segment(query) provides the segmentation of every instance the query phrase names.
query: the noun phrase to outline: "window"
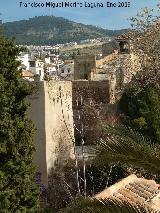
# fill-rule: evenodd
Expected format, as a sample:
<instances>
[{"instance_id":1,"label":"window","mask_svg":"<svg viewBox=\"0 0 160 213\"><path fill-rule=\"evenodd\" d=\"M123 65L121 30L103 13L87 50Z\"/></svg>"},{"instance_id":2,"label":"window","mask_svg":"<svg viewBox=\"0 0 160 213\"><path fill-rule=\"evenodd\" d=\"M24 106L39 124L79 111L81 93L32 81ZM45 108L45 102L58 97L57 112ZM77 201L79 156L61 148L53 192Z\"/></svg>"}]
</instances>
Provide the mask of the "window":
<instances>
[{"instance_id":1,"label":"window","mask_svg":"<svg viewBox=\"0 0 160 213\"><path fill-rule=\"evenodd\" d=\"M68 73L70 73L70 71L72 70L68 69Z\"/></svg>"},{"instance_id":2,"label":"window","mask_svg":"<svg viewBox=\"0 0 160 213\"><path fill-rule=\"evenodd\" d=\"M61 73L64 73L64 69L63 70L62 68Z\"/></svg>"},{"instance_id":3,"label":"window","mask_svg":"<svg viewBox=\"0 0 160 213\"><path fill-rule=\"evenodd\" d=\"M84 74L84 79L88 80L88 75L86 74Z\"/></svg>"},{"instance_id":4,"label":"window","mask_svg":"<svg viewBox=\"0 0 160 213\"><path fill-rule=\"evenodd\" d=\"M30 62L30 67L35 67L35 61L30 61L29 64Z\"/></svg>"},{"instance_id":5,"label":"window","mask_svg":"<svg viewBox=\"0 0 160 213\"><path fill-rule=\"evenodd\" d=\"M39 74L41 77L41 70L39 70Z\"/></svg>"}]
</instances>

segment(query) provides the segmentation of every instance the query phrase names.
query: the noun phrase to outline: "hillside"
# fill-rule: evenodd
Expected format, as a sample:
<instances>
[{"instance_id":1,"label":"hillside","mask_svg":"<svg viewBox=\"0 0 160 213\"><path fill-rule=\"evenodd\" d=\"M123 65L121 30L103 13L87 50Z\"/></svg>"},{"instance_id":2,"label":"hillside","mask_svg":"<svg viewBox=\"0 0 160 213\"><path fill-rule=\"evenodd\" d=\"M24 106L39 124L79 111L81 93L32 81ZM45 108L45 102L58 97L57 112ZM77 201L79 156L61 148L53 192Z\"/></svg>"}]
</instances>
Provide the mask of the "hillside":
<instances>
[{"instance_id":1,"label":"hillside","mask_svg":"<svg viewBox=\"0 0 160 213\"><path fill-rule=\"evenodd\" d=\"M18 44L25 44L44 45L42 44L49 45L53 45L59 43L65 43L75 41L77 42L81 40L101 37L108 36L115 36L120 34L124 32L124 30L108 30L97 27L90 25L85 25L83 24L70 21L61 17L49 16L39 16L37 17L31 18L28 20L24 20L4 23L3 26L5 34L10 37L15 37L16 40Z\"/></svg>"}]
</instances>

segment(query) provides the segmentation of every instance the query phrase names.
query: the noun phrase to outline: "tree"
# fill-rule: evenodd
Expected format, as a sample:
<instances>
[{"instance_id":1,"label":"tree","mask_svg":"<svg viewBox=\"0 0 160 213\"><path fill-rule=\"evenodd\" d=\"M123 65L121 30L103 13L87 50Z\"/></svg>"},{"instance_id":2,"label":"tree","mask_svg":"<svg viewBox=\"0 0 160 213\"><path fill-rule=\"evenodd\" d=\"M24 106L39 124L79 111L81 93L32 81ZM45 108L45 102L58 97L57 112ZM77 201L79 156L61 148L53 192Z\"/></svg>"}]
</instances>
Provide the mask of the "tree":
<instances>
[{"instance_id":1,"label":"tree","mask_svg":"<svg viewBox=\"0 0 160 213\"><path fill-rule=\"evenodd\" d=\"M131 23L132 29L129 33L129 38L130 38L132 42L133 52L136 57L136 61L138 57L139 64L137 66L137 74L133 76L131 83L130 81L130 86L134 88L135 88L135 93L137 93L142 89L143 89L145 85L155 82L159 82L160 78L160 71L159 73L160 65L160 59L159 61L160 55L160 26L159 5L157 5L157 8L153 9L144 8L141 12L138 13L136 17L131 18Z\"/></svg>"},{"instance_id":2,"label":"tree","mask_svg":"<svg viewBox=\"0 0 160 213\"><path fill-rule=\"evenodd\" d=\"M139 168L146 171L147 173L155 175L160 175L160 166L159 168L160 162L160 146L158 145L151 145L151 141L150 140L129 127L127 127L122 125L118 126L119 125L115 126L107 126L106 129L107 133L108 131L108 135L105 140L101 140L100 143L99 150L98 148L99 153L95 161L96 164L104 165L118 162L125 166L135 168Z\"/></svg>"},{"instance_id":3,"label":"tree","mask_svg":"<svg viewBox=\"0 0 160 213\"><path fill-rule=\"evenodd\" d=\"M39 192L34 179L33 153L34 153L35 149L33 142L34 127L31 121L27 116L27 111L28 105L26 102L26 97L32 93L32 87L22 80L21 72L17 69L20 64L16 59L17 56L21 50L20 48L16 46L14 41L1 36L0 39L0 109L0 212L38 212L39 208Z\"/></svg>"},{"instance_id":4,"label":"tree","mask_svg":"<svg viewBox=\"0 0 160 213\"><path fill-rule=\"evenodd\" d=\"M160 88L158 84L150 84L146 86L139 93L135 95L133 90L131 89L123 93L123 94L120 100L119 106L122 114L121 116L121 120L124 124L133 128L140 132L142 134L148 137L155 143L160 143L160 104L159 106L160 100Z\"/></svg>"},{"instance_id":5,"label":"tree","mask_svg":"<svg viewBox=\"0 0 160 213\"><path fill-rule=\"evenodd\" d=\"M79 196L77 189L75 164L73 160L70 160L70 161L65 164L64 164L63 168L55 170L52 171L49 176L49 182L47 192L47 202L49 210L47 211L52 212L58 212L60 209L65 207ZM89 198L93 196L104 189L104 188L109 186L113 184L118 180L124 177L128 174L125 173L124 169L119 167L116 164L112 169L108 166L103 166L97 167L93 165L91 161L87 161L86 164L86 194ZM84 194L84 180L83 165L83 161L78 161L79 178L80 190L80 195L83 196Z\"/></svg>"},{"instance_id":6,"label":"tree","mask_svg":"<svg viewBox=\"0 0 160 213\"><path fill-rule=\"evenodd\" d=\"M157 8L153 10L153 9L144 8L137 16L131 19L132 23L133 30L129 32L129 36L132 42L132 47L136 60L138 59L139 62L135 68L138 71L133 76L131 81L125 90L120 100L120 109L123 114L121 117L121 121L126 125L128 125L138 130L138 131L146 136L151 138L153 142L160 142L160 124L159 120L160 112L159 104L160 100L160 91L159 87L160 77L160 59L160 15L155 11L160 9L158 5Z\"/></svg>"}]
</instances>

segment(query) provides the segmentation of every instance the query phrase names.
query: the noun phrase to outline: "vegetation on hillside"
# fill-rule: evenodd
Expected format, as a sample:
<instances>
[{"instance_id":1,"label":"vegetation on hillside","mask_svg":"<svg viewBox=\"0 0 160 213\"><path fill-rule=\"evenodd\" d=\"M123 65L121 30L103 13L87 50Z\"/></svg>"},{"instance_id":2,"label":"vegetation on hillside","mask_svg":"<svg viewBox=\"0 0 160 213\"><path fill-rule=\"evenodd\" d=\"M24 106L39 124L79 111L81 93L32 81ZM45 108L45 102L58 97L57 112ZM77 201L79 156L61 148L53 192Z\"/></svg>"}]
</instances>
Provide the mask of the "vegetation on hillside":
<instances>
[{"instance_id":1,"label":"vegetation on hillside","mask_svg":"<svg viewBox=\"0 0 160 213\"><path fill-rule=\"evenodd\" d=\"M70 42L76 42L87 39L91 39L96 38L108 36L115 36L120 34L125 31L123 30L107 30L97 27L90 25L86 25L67 20L61 17L49 16L41 16L37 17L31 18L28 20L24 20L5 23L3 25L4 31L7 36L11 37L15 37L17 44L36 45L51 45Z\"/></svg>"}]
</instances>

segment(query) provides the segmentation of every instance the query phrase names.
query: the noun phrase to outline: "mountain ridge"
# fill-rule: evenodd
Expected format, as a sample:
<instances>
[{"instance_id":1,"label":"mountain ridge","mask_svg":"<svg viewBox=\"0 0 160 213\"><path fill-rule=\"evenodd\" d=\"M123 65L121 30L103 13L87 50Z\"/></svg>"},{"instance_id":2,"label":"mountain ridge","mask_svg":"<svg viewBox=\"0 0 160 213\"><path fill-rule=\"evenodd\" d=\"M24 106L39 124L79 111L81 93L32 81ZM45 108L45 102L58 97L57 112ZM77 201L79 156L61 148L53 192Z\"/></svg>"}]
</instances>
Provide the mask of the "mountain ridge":
<instances>
[{"instance_id":1,"label":"mountain ridge","mask_svg":"<svg viewBox=\"0 0 160 213\"><path fill-rule=\"evenodd\" d=\"M119 35L126 31L126 29L118 30L109 30L98 27L91 25L86 25L84 24L71 21L62 17L50 16L35 16L35 17L24 20L9 22L3 23L2 26L4 30L5 35L9 37L14 37L16 40L17 44L23 44L30 45L28 44L39 45L53 45L62 43L73 42L73 41L78 42L82 40L89 39L98 38L108 36L112 37L115 36Z\"/></svg>"}]
</instances>

